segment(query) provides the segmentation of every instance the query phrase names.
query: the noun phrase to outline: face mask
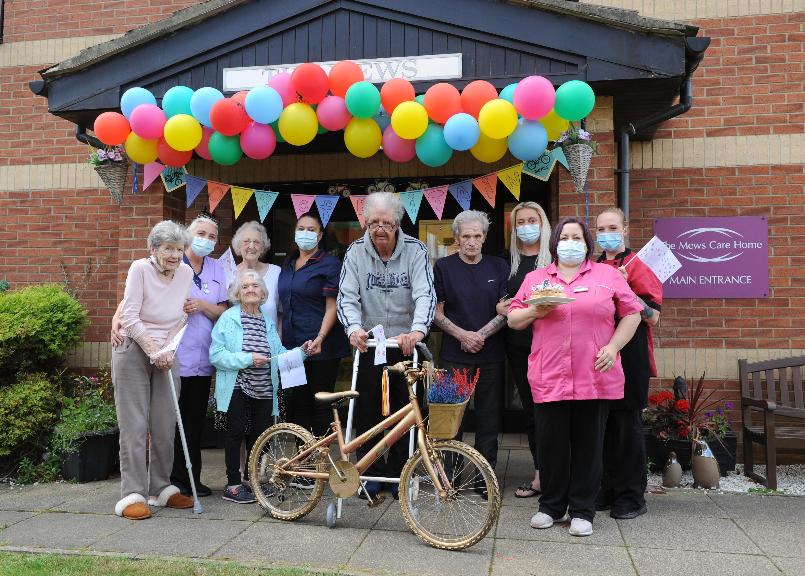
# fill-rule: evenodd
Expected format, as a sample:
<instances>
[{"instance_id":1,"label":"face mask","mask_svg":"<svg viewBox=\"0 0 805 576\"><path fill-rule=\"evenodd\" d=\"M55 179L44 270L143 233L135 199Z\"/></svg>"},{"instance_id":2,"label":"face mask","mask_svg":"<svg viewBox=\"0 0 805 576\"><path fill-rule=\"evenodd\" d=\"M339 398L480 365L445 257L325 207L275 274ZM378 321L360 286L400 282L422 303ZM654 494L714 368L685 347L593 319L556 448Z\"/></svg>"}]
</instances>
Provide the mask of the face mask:
<instances>
[{"instance_id":1,"label":"face mask","mask_svg":"<svg viewBox=\"0 0 805 576\"><path fill-rule=\"evenodd\" d=\"M519 240L524 244L529 246L534 244L540 239L540 227L534 224L528 224L516 227L516 234Z\"/></svg>"},{"instance_id":2,"label":"face mask","mask_svg":"<svg viewBox=\"0 0 805 576\"><path fill-rule=\"evenodd\" d=\"M557 251L558 259L560 263L571 266L581 263L584 259L587 253L587 249L584 242L575 240L563 240L558 242Z\"/></svg>"},{"instance_id":3,"label":"face mask","mask_svg":"<svg viewBox=\"0 0 805 576\"><path fill-rule=\"evenodd\" d=\"M605 233L599 233L596 238L597 243L603 250L612 252L618 249L623 244L623 234L619 232L609 232Z\"/></svg>"},{"instance_id":4,"label":"face mask","mask_svg":"<svg viewBox=\"0 0 805 576\"><path fill-rule=\"evenodd\" d=\"M307 230L297 230L295 233L295 241L300 250L308 251L316 247L318 243L318 234L315 232Z\"/></svg>"},{"instance_id":5,"label":"face mask","mask_svg":"<svg viewBox=\"0 0 805 576\"><path fill-rule=\"evenodd\" d=\"M209 239L196 236L193 239L191 246L192 251L197 255L201 257L204 257L210 254L214 250L216 243Z\"/></svg>"}]
</instances>

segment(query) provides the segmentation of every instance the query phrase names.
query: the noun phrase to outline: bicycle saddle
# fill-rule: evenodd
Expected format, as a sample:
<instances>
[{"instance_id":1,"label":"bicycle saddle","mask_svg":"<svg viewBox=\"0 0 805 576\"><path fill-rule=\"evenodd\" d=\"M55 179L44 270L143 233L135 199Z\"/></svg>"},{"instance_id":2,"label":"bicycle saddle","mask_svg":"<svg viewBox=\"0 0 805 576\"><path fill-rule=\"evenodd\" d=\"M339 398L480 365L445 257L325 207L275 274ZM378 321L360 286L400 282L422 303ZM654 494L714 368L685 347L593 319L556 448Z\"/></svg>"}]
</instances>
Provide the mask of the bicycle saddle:
<instances>
[{"instance_id":1,"label":"bicycle saddle","mask_svg":"<svg viewBox=\"0 0 805 576\"><path fill-rule=\"evenodd\" d=\"M356 398L359 396L359 392L355 391L344 391L340 392L334 392L330 393L326 392L318 392L313 396L317 402L326 403L338 403L352 398Z\"/></svg>"}]
</instances>

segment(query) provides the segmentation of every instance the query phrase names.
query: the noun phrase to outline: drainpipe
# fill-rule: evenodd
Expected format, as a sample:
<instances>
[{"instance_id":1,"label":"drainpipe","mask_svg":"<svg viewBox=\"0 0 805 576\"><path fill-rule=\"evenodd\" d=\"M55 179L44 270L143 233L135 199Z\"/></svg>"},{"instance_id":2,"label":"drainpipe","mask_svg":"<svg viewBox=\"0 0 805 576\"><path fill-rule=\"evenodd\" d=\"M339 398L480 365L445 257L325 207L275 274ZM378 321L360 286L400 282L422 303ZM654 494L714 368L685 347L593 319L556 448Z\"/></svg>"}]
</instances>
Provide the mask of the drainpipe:
<instances>
[{"instance_id":1,"label":"drainpipe","mask_svg":"<svg viewBox=\"0 0 805 576\"><path fill-rule=\"evenodd\" d=\"M92 146L98 149L104 149L105 145L101 141L94 137L86 134L86 129L80 125L76 124L76 129L75 136L78 141Z\"/></svg>"}]
</instances>

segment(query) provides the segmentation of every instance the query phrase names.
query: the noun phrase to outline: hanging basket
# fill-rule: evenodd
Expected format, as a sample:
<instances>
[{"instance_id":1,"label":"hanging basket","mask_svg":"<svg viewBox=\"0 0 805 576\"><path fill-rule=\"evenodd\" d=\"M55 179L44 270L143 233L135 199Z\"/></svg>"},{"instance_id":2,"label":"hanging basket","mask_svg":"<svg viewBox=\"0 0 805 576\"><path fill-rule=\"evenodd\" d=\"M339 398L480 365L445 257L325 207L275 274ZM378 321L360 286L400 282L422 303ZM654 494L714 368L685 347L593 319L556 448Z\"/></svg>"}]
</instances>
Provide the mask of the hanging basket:
<instances>
[{"instance_id":1,"label":"hanging basket","mask_svg":"<svg viewBox=\"0 0 805 576\"><path fill-rule=\"evenodd\" d=\"M584 144L571 144L563 148L574 184L577 193L583 193L585 186L593 152L592 148Z\"/></svg>"},{"instance_id":2,"label":"hanging basket","mask_svg":"<svg viewBox=\"0 0 805 576\"><path fill-rule=\"evenodd\" d=\"M101 179L108 189L112 197L118 204L122 205L123 201L123 194L127 178L129 163L126 161L122 162L113 162L105 164L101 164L94 167Z\"/></svg>"}]
</instances>

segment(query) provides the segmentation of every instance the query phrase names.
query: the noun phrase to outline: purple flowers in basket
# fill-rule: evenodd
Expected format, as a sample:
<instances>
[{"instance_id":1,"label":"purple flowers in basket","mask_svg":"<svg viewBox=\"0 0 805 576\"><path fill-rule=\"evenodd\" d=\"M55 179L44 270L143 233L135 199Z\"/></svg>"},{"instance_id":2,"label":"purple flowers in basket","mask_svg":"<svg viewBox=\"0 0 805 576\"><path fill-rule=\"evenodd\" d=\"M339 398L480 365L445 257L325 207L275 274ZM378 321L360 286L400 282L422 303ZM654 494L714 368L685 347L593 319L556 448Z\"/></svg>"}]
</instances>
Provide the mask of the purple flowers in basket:
<instances>
[{"instance_id":1,"label":"purple flowers in basket","mask_svg":"<svg viewBox=\"0 0 805 576\"><path fill-rule=\"evenodd\" d=\"M428 391L428 402L436 404L460 404L468 400L472 394L479 377L479 370L477 369L473 378L471 380L468 374L468 369L456 369L454 368L451 375L447 370L435 370L434 377Z\"/></svg>"}]
</instances>

